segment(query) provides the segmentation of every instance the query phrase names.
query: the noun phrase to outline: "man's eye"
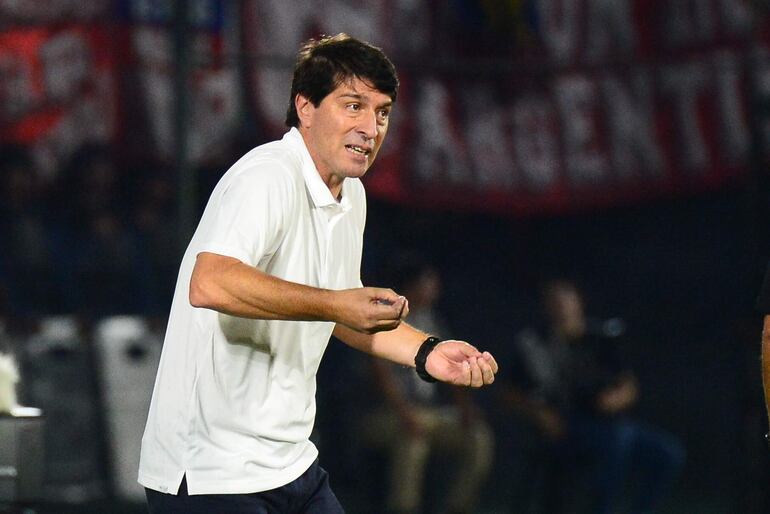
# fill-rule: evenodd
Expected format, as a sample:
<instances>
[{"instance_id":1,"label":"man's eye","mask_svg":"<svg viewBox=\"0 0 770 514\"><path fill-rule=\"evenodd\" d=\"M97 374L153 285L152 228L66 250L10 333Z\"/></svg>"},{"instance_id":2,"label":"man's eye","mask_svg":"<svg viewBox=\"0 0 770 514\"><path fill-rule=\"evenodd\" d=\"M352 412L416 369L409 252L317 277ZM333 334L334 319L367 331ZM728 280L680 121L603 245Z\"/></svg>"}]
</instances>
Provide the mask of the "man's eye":
<instances>
[{"instance_id":1,"label":"man's eye","mask_svg":"<svg viewBox=\"0 0 770 514\"><path fill-rule=\"evenodd\" d=\"M359 111L361 107L360 104L354 103L352 103L347 105L347 109L351 111L355 112Z\"/></svg>"},{"instance_id":2,"label":"man's eye","mask_svg":"<svg viewBox=\"0 0 770 514\"><path fill-rule=\"evenodd\" d=\"M389 110L383 109L378 112L379 117L384 120L389 118L390 111Z\"/></svg>"}]
</instances>

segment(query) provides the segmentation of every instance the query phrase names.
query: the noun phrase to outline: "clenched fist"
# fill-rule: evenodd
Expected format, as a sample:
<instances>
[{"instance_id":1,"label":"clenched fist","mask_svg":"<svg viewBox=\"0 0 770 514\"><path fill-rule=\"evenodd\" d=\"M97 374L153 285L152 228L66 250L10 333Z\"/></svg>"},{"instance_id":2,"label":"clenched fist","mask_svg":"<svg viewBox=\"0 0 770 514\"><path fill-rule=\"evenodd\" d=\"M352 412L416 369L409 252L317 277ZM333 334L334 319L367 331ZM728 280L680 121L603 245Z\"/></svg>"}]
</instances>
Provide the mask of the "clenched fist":
<instances>
[{"instance_id":1,"label":"clenched fist","mask_svg":"<svg viewBox=\"0 0 770 514\"><path fill-rule=\"evenodd\" d=\"M359 332L370 334L382 331L394 330L408 314L408 302L405 297L399 295L390 289L369 287L351 289L336 291L333 305L335 321Z\"/></svg>"}]
</instances>

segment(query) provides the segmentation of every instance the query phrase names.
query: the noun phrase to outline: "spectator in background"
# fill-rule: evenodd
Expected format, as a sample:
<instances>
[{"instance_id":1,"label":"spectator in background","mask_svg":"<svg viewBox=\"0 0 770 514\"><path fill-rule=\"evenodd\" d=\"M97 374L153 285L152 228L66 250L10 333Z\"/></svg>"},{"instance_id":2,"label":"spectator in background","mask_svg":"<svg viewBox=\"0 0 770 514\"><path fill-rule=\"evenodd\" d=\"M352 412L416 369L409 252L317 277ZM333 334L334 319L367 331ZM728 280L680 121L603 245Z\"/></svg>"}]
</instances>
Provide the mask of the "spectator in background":
<instances>
[{"instance_id":1,"label":"spectator in background","mask_svg":"<svg viewBox=\"0 0 770 514\"><path fill-rule=\"evenodd\" d=\"M90 144L84 146L75 153L63 173L58 205L60 225L57 255L61 256L60 278L65 285L67 309L89 319L110 314L144 313L151 298L149 283L148 263L129 222L131 200L125 177L120 174L110 148L104 145Z\"/></svg>"},{"instance_id":2,"label":"spectator in background","mask_svg":"<svg viewBox=\"0 0 770 514\"><path fill-rule=\"evenodd\" d=\"M140 246L145 254L149 277L146 285L151 288L150 299L146 305L147 310L146 314L154 321L163 322L168 313L168 306L171 301L176 278L176 270L180 249L178 219L174 210L175 191L172 171L148 165L138 178L134 196L135 200L132 210L132 222Z\"/></svg>"},{"instance_id":3,"label":"spectator in background","mask_svg":"<svg viewBox=\"0 0 770 514\"><path fill-rule=\"evenodd\" d=\"M384 401L382 407L369 415L365 423L365 439L371 444L388 449L390 457L390 483L387 503L390 511L395 514L416 513L421 511L428 462L432 451L442 455L452 455L455 472L454 482L449 482L441 493L446 499L446 507L439 511L451 514L477 512L479 491L492 465L493 434L479 409L468 392L459 388L439 388L437 384L423 381L409 368L379 359L372 359L373 374ZM451 333L438 310L437 303L441 294L441 278L437 271L418 256L405 253L393 267L393 276L388 280L410 300L410 324L426 332L439 336Z\"/></svg>"},{"instance_id":4,"label":"spectator in background","mask_svg":"<svg viewBox=\"0 0 770 514\"><path fill-rule=\"evenodd\" d=\"M685 454L681 443L672 435L634 420L629 414L638 397L637 381L631 369L623 362L620 345L623 324L618 320L595 324L585 315L582 295L574 283L562 280L553 280L546 283L541 294L546 326L524 330L516 340L517 363L511 367L512 378L505 394L508 405L531 421L541 434L551 480L554 473L576 473L575 462L588 459L587 467L594 473L589 483L594 513L601 514L616 512L625 486L633 470L638 478L631 504L633 514L651 513L665 496L682 469ZM545 512L554 513L561 510L563 485L561 481L546 491Z\"/></svg>"},{"instance_id":5,"label":"spectator in background","mask_svg":"<svg viewBox=\"0 0 770 514\"><path fill-rule=\"evenodd\" d=\"M0 283L5 283L9 314L17 318L33 317L50 310L55 302L51 271L53 261L46 206L46 193L37 175L31 155L26 148L20 145L5 145L0 150L0 249Z\"/></svg>"}]
</instances>

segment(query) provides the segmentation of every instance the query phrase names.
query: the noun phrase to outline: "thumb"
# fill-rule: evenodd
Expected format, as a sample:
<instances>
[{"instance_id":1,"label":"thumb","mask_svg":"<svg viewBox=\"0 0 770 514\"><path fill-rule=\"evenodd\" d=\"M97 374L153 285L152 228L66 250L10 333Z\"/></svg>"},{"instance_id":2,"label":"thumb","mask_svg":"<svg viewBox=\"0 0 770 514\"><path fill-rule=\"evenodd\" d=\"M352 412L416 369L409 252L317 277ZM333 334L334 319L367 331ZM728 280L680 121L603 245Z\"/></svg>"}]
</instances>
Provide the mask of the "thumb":
<instances>
[{"instance_id":1,"label":"thumb","mask_svg":"<svg viewBox=\"0 0 770 514\"><path fill-rule=\"evenodd\" d=\"M398 303L400 308L401 304L399 302L405 301L404 297L399 295L390 289L382 288L371 288L371 297L375 302L387 305L393 305Z\"/></svg>"},{"instance_id":2,"label":"thumb","mask_svg":"<svg viewBox=\"0 0 770 514\"><path fill-rule=\"evenodd\" d=\"M466 357L477 357L481 355L477 348L470 344L464 341L448 340L443 343L454 343L452 346Z\"/></svg>"}]
</instances>

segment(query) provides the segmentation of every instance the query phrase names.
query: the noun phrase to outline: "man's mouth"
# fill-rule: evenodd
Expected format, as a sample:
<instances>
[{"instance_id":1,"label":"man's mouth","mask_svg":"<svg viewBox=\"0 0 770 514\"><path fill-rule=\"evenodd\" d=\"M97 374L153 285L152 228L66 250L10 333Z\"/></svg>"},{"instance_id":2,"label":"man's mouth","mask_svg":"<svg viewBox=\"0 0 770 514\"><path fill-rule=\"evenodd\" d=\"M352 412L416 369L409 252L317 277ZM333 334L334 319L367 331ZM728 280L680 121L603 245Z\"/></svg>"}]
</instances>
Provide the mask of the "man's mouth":
<instances>
[{"instance_id":1,"label":"man's mouth","mask_svg":"<svg viewBox=\"0 0 770 514\"><path fill-rule=\"evenodd\" d=\"M346 149L354 153L359 155L366 156L370 155L372 151L370 148L366 148L358 145L349 144L345 145Z\"/></svg>"}]
</instances>

